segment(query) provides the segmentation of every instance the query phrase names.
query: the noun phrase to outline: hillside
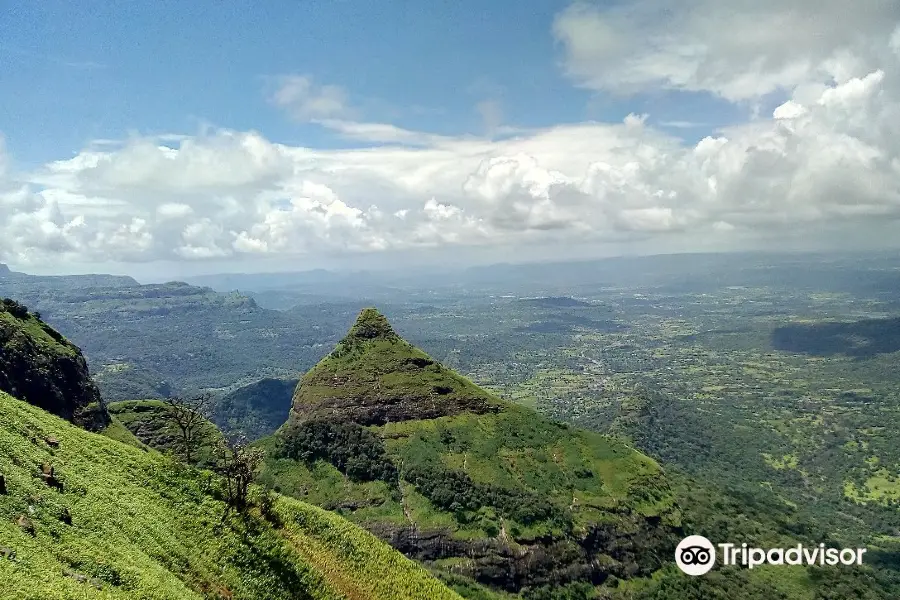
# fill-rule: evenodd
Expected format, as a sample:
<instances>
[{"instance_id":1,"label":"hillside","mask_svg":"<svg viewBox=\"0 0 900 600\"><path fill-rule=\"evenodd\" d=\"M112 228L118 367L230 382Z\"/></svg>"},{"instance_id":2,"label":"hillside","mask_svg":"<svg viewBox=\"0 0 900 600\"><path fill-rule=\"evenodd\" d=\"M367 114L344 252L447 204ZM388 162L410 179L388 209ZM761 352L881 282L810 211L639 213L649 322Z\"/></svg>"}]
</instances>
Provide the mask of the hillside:
<instances>
[{"instance_id":1,"label":"hillside","mask_svg":"<svg viewBox=\"0 0 900 600\"><path fill-rule=\"evenodd\" d=\"M250 439L254 440L273 433L286 421L289 415L293 393L298 383L297 379L280 379L266 378L237 389L227 394L217 402L213 421L224 431L239 431Z\"/></svg>"},{"instance_id":2,"label":"hillside","mask_svg":"<svg viewBox=\"0 0 900 600\"><path fill-rule=\"evenodd\" d=\"M0 304L0 391L14 394L28 402L84 427L97 429L106 425L108 417L98 389L89 377L87 365L79 349L42 321L39 315L30 313L26 307L10 299L4 299Z\"/></svg>"},{"instance_id":3,"label":"hillside","mask_svg":"<svg viewBox=\"0 0 900 600\"><path fill-rule=\"evenodd\" d=\"M367 308L333 351L301 379L294 396L291 418L277 435L260 443L271 453L259 480L285 493L334 510L369 529L411 557L421 560L446 577L478 582L495 589L536 597L554 587L601 583L611 577L622 578L650 574L668 561L676 541L680 516L662 469L653 460L611 439L553 423L530 410L501 400L440 364L399 337L380 313Z\"/></svg>"},{"instance_id":4,"label":"hillside","mask_svg":"<svg viewBox=\"0 0 900 600\"><path fill-rule=\"evenodd\" d=\"M0 561L0 598L14 600L61 598L150 599L241 598L380 599L433 597L450 599L456 597L421 569L345 520L292 499L276 498L269 522L254 508L246 519L230 518L223 523L224 503L218 497L215 482L201 472L184 468L157 453L144 451L84 430L0 392L0 471L5 479L6 494L0 495L0 551L7 557ZM60 490L46 485L40 477L42 463L52 465Z\"/></svg>"},{"instance_id":5,"label":"hillside","mask_svg":"<svg viewBox=\"0 0 900 600\"><path fill-rule=\"evenodd\" d=\"M261 599L288 598L329 599L458 598L428 573L363 530L338 517L304 503L251 489L249 506L240 512L227 509L224 479L210 472L189 468L149 447L170 441L170 432L158 426L164 409L158 401L113 404L106 436L84 430L36 406L0 391L0 599L96 598L197 599ZM1 354L7 361L0 372L4 382L26 375L28 384L57 391L64 407L73 405L89 387L86 367L71 375L66 389L56 387L53 358L81 356L62 336L19 305L7 301L3 324L12 331ZM132 426L148 447L127 431Z\"/></svg>"},{"instance_id":6,"label":"hillside","mask_svg":"<svg viewBox=\"0 0 900 600\"><path fill-rule=\"evenodd\" d=\"M108 408L111 418L111 424L103 433L120 441L147 447L163 452L172 452L179 457L182 449L178 428L171 418L169 409L162 401L156 400L110 402ZM211 423L203 420L204 427L197 434L197 451L193 461L198 466L209 467L215 464L215 448L222 436L219 430ZM117 432L121 427L131 435L125 436Z\"/></svg>"},{"instance_id":7,"label":"hillside","mask_svg":"<svg viewBox=\"0 0 900 600\"><path fill-rule=\"evenodd\" d=\"M469 381L444 367L397 335L384 316L373 309L364 309L348 333L329 356L320 362L301 379L293 399L291 418L294 422L318 419L334 420L362 425L383 425L387 423L455 415L465 412L480 414L500 412L504 407L503 403Z\"/></svg>"}]
</instances>

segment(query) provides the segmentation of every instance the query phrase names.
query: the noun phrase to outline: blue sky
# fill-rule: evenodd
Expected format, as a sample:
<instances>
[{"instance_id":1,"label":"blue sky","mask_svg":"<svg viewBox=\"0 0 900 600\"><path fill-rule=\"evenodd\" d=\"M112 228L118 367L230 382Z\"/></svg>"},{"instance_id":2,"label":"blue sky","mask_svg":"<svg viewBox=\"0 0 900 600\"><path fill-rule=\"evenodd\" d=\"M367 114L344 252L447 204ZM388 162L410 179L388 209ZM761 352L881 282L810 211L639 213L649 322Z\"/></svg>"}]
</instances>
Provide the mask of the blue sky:
<instances>
[{"instance_id":1,"label":"blue sky","mask_svg":"<svg viewBox=\"0 0 900 600\"><path fill-rule=\"evenodd\" d=\"M0 261L31 272L92 270L159 273L292 268L365 262L393 266L414 258L471 262L675 251L883 244L900 214L900 2L868 0L865 11L844 0L759 0L750 4L705 0L380 1L366 0L84 2L7 0L0 32Z\"/></svg>"},{"instance_id":2,"label":"blue sky","mask_svg":"<svg viewBox=\"0 0 900 600\"><path fill-rule=\"evenodd\" d=\"M488 99L500 103L504 123L520 127L541 127L590 119L619 121L630 112L650 112L656 121L695 121L716 126L735 118L740 110L700 94L658 92L623 98L576 88L560 70L561 50L550 29L555 16L568 5L562 1L520 2L516 0L416 2L353 1L179 2L164 0L145 3L73 2L53 0L20 4L0 24L0 86L6 91L0 121L11 156L27 165L68 157L93 139L120 139L129 133L194 133L205 124L242 130L256 129L273 141L328 148L345 144L318 126L292 122L265 99L267 77L298 73L346 89L350 102L364 119L442 134L481 133L484 123L475 105ZM709 126L683 131L692 138L710 131Z\"/></svg>"}]
</instances>

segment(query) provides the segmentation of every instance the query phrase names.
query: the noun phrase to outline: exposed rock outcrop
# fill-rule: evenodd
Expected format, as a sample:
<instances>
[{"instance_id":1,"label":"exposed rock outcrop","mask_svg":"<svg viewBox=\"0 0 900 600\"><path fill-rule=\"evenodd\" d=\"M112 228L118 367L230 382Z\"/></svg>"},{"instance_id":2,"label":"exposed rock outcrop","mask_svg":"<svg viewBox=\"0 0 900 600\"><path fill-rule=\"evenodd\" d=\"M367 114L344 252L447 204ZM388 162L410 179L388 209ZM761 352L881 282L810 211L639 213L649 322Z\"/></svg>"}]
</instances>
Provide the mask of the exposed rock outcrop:
<instances>
[{"instance_id":1,"label":"exposed rock outcrop","mask_svg":"<svg viewBox=\"0 0 900 600\"><path fill-rule=\"evenodd\" d=\"M0 304L0 390L84 427L94 430L104 427L110 420L97 387L90 378L86 362L80 350L25 307L11 300L5 299Z\"/></svg>"}]
</instances>

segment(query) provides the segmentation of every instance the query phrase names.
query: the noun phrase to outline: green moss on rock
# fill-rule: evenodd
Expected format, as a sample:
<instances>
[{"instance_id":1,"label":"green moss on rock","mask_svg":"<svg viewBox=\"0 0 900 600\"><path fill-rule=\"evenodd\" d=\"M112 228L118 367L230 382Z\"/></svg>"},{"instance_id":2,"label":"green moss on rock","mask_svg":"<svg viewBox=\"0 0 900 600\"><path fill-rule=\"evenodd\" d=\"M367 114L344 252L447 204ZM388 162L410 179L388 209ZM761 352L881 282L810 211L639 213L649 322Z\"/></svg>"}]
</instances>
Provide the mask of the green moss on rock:
<instances>
[{"instance_id":1,"label":"green moss on rock","mask_svg":"<svg viewBox=\"0 0 900 600\"><path fill-rule=\"evenodd\" d=\"M90 377L86 362L79 349L24 306L10 299L4 299L0 304L0 389L72 422L90 429L101 429L109 423L109 417L98 389Z\"/></svg>"},{"instance_id":2,"label":"green moss on rock","mask_svg":"<svg viewBox=\"0 0 900 600\"><path fill-rule=\"evenodd\" d=\"M333 351L302 378L295 391L292 403L291 420L332 419L364 425L376 425L414 419L427 419L470 412L479 414L501 412L506 404L460 375L444 367L421 350L408 343L395 333L385 317L374 309L368 308L363 310L350 330Z\"/></svg>"}]
</instances>

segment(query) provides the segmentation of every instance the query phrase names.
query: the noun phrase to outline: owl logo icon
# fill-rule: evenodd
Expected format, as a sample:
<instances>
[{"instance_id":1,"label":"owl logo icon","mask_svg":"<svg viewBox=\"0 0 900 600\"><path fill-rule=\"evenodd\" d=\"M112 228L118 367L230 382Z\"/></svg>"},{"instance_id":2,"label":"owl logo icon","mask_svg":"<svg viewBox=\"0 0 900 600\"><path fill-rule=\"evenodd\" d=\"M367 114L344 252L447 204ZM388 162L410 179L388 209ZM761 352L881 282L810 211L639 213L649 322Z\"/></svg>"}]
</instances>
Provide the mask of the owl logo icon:
<instances>
[{"instance_id":1,"label":"owl logo icon","mask_svg":"<svg viewBox=\"0 0 900 600\"><path fill-rule=\"evenodd\" d=\"M675 557L676 563L681 570L688 575L695 576L703 575L711 570L715 563L715 549L713 544L707 538L697 535L693 535L685 538L679 543L675 551Z\"/></svg>"}]
</instances>

